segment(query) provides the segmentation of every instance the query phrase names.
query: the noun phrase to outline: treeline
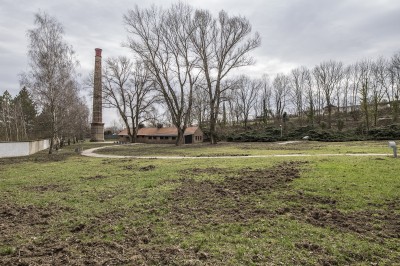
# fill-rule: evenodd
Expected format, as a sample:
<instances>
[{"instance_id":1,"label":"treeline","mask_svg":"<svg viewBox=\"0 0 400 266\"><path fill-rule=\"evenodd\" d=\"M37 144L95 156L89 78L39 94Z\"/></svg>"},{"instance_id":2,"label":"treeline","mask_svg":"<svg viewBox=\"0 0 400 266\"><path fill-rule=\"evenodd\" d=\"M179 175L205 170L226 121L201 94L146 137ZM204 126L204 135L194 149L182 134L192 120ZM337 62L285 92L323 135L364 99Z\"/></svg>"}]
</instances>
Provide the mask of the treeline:
<instances>
[{"instance_id":1,"label":"treeline","mask_svg":"<svg viewBox=\"0 0 400 266\"><path fill-rule=\"evenodd\" d=\"M366 59L347 66L337 61L329 61L323 62L311 69L303 66L292 70L289 74L278 73L272 80L266 75L259 79L253 79L243 76L238 78L235 86L224 94L223 111L220 116L222 125L242 125L246 128L250 120L264 123L285 124L290 117L298 126L321 124L323 128L331 129L334 123L340 131L344 126L344 121L361 122L365 132L377 126L379 117L394 123L399 121L400 108L399 104L400 82L400 51L389 58L380 57L374 60ZM200 121L206 117L207 109L203 107L196 110ZM200 95L197 106L202 107L201 102L206 101L206 97Z\"/></svg>"},{"instance_id":2,"label":"treeline","mask_svg":"<svg viewBox=\"0 0 400 266\"><path fill-rule=\"evenodd\" d=\"M0 141L19 141L28 140L34 136L35 122L37 114L35 106L29 93L24 87L14 99L8 91L5 91L0 97Z\"/></svg>"},{"instance_id":3,"label":"treeline","mask_svg":"<svg viewBox=\"0 0 400 266\"><path fill-rule=\"evenodd\" d=\"M106 59L103 88L105 101L108 105L117 108L131 138L134 143L139 125L156 119L157 110L168 110L162 122L170 123L179 129L178 145L182 139L184 129L191 124L199 124L205 129L212 143L216 143L222 129L227 126L242 127L244 130L255 125L283 127L283 132L287 134L289 119L292 126L316 126L325 129L337 128L341 130L348 125L356 123L364 133L377 126L381 117L396 123L399 118L400 66L400 53L395 53L391 58L364 59L349 66L337 61L324 61L313 68L299 67L286 74L281 72L272 78L266 74L258 78L251 78L245 75L234 76L233 71L254 63L249 53L260 45L261 39L258 33L251 34L251 23L243 16L231 16L222 10L216 17L207 10L196 9L188 5L180 3L165 9L157 7L145 8L136 7L124 14L124 21L128 34L128 40L124 45L134 53L135 62L125 57Z\"/></svg>"},{"instance_id":4,"label":"treeline","mask_svg":"<svg viewBox=\"0 0 400 266\"><path fill-rule=\"evenodd\" d=\"M74 141L78 138L84 138L88 130L89 120L89 110L84 99L79 95L80 87L76 70L78 63L75 58L75 54L72 48L64 39L64 30L61 24L54 18L45 13L35 13L34 28L28 30L28 36L29 42L28 53L29 71L21 74L21 84L27 88L31 96L38 114L35 119L37 129L32 136L27 135L30 138L51 138L49 153L63 145L64 141Z\"/></svg>"},{"instance_id":5,"label":"treeline","mask_svg":"<svg viewBox=\"0 0 400 266\"><path fill-rule=\"evenodd\" d=\"M0 95L0 141L25 141L38 139L51 138L50 126L51 120L49 117L51 115L47 108L39 109L28 89L23 87L17 95L13 98L11 94L7 91ZM89 112L83 100L77 98L71 103L65 103L62 114L59 118L60 123L58 124L59 132L58 145L61 145L61 142L74 142L78 139L82 139L88 134L88 120Z\"/></svg>"}]
</instances>

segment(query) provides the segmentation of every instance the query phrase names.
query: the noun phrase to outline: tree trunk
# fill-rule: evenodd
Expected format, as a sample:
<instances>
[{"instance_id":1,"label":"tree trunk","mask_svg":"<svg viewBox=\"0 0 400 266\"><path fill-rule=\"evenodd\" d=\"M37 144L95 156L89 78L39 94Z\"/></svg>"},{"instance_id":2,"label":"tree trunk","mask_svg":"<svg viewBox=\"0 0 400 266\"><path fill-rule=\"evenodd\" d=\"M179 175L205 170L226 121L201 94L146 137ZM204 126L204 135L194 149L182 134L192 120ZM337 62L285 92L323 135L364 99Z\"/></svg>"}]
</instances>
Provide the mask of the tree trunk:
<instances>
[{"instance_id":1,"label":"tree trunk","mask_svg":"<svg viewBox=\"0 0 400 266\"><path fill-rule=\"evenodd\" d=\"M181 129L180 127L177 127L178 131L178 134L177 139L175 144L176 146L180 146L180 145L184 144L184 133L185 129Z\"/></svg>"},{"instance_id":2,"label":"tree trunk","mask_svg":"<svg viewBox=\"0 0 400 266\"><path fill-rule=\"evenodd\" d=\"M54 143L54 141L53 136L50 141L49 153L47 154L52 154L53 147Z\"/></svg>"}]
</instances>

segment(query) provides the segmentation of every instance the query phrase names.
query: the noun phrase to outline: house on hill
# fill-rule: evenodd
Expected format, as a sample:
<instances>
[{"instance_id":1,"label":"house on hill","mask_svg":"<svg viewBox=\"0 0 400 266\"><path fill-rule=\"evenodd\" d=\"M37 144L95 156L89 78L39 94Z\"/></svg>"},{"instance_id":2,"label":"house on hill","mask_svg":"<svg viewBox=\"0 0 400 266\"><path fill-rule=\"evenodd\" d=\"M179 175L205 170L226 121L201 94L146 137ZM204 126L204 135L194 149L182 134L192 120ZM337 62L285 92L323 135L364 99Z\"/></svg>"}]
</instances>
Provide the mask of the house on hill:
<instances>
[{"instance_id":1,"label":"house on hill","mask_svg":"<svg viewBox=\"0 0 400 266\"><path fill-rule=\"evenodd\" d=\"M178 131L176 127L163 127L159 128L155 127L156 128L139 128L137 136L137 143L145 143L168 144L175 144L178 135ZM203 142L203 133L199 127L187 127L184 133L184 144L190 144ZM119 141L125 142L129 142L129 137L127 133L127 128L118 133Z\"/></svg>"}]
</instances>

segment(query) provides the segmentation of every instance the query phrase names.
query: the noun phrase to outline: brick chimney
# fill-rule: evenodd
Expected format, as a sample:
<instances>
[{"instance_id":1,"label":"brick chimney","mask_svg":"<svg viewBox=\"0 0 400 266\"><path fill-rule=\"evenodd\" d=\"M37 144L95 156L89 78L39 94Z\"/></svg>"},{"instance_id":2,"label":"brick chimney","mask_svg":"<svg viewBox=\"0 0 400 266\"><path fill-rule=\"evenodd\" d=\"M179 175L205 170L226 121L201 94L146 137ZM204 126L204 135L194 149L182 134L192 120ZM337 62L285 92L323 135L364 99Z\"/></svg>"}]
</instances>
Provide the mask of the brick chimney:
<instances>
[{"instance_id":1,"label":"brick chimney","mask_svg":"<svg viewBox=\"0 0 400 266\"><path fill-rule=\"evenodd\" d=\"M91 128L91 141L97 142L100 141L104 141L104 123L102 123L102 76L101 57L102 49L96 47L95 52L95 59L94 80L93 103L92 119Z\"/></svg>"}]
</instances>

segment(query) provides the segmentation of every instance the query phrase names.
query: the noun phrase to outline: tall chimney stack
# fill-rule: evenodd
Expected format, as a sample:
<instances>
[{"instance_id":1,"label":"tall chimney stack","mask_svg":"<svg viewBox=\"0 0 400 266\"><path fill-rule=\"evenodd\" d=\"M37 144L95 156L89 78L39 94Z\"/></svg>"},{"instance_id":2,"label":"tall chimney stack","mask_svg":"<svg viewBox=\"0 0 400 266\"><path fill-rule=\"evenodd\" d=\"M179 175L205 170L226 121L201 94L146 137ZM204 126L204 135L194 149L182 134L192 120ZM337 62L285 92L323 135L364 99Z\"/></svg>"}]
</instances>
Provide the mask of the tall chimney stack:
<instances>
[{"instance_id":1,"label":"tall chimney stack","mask_svg":"<svg viewBox=\"0 0 400 266\"><path fill-rule=\"evenodd\" d=\"M95 52L95 59L94 80L93 103L92 119L91 128L91 141L96 142L104 141L104 123L102 123L102 76L101 59L101 55L102 49L96 47Z\"/></svg>"}]
</instances>

